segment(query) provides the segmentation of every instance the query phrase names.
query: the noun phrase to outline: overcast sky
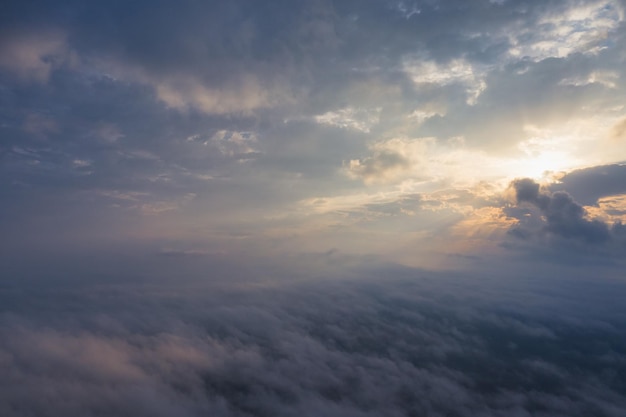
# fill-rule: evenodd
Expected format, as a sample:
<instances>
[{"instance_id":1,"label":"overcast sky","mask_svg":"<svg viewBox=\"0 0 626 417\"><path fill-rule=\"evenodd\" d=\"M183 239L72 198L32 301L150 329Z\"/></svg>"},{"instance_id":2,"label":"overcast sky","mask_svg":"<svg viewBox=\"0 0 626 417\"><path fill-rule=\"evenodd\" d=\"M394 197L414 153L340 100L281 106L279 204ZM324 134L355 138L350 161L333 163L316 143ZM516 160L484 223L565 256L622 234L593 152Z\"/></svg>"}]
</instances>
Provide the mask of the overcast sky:
<instances>
[{"instance_id":1,"label":"overcast sky","mask_svg":"<svg viewBox=\"0 0 626 417\"><path fill-rule=\"evenodd\" d=\"M19 390L9 393L8 415L102 415L103 405L94 400L109 383L139 384L135 394L111 392L111 415L156 415L148 399L165 395L164 415L293 415L295 402L310 415L367 415L364 410L386 410L386 395L403 397L389 413L413 411L421 415L519 415L548 410L547 415L620 415L626 381L604 376L603 359L623 367L626 343L612 331L624 323L624 308L604 311L605 298L626 293L622 280L626 266L626 3L622 0L312 0L146 1L4 1L0 18L0 258L4 324L0 360L11 364L11 374L0 382L12 386L17 378L43 393L41 402L24 409ZM447 355L464 344L496 355L505 392L476 381L471 357ZM202 311L191 286L219 305L226 304L217 292L276 286L281 301L272 307L267 292L237 295L232 311ZM507 368L509 357L488 335L507 338L520 333L519 347L533 344L523 337L545 337L543 348L516 356L513 365L535 370L528 374ZM346 365L333 384L317 373L291 391L281 378L294 378L317 361ZM76 403L50 403L40 376L54 380L64 365L72 368L64 393ZM434 403L416 405L412 394L399 394L408 379L434 387ZM546 322L553 314L574 315L573 299L596 315L584 322ZM156 362L181 361L204 376L181 380ZM553 362L561 346L556 340L569 344L578 356L599 354L572 372L576 357ZM323 388L361 379L364 390L356 397ZM528 305L511 307L508 318L495 319L519 291L532 293ZM259 370L296 351L309 353L268 374ZM253 333L244 317L260 311L259 325L275 332L270 337ZM381 341L396 337L389 363L377 362ZM581 341L597 330L603 334L606 349L587 346ZM356 307L345 311L327 299L334 290ZM99 292L120 294L120 301L90 305ZM100 354L109 358L115 370L89 370ZM228 363L209 372L203 354L217 355ZM463 312L448 310L448 300L473 300ZM594 379L565 389L557 381L584 376ZM411 343L436 345L437 353L406 350ZM79 393L68 387L93 377L94 386ZM226 330L202 320L225 314ZM286 300L295 293L303 310L289 310ZM140 297L138 287L152 280L159 284ZM420 329L418 335L406 336L407 319ZM350 322L335 329L326 324L345 316ZM432 292L435 301L424 305L421 291ZM70 323L61 320L68 308L77 315ZM368 285L351 287L361 273ZM303 294L291 281L307 281ZM459 403L445 404L449 395L459 395ZM21 348L32 343L45 345L42 350ZM480 290L456 287L472 281ZM66 349L83 354L76 363ZM181 279L191 287L171 289ZM147 351L147 363L135 363ZM125 394L137 400L129 408Z\"/></svg>"},{"instance_id":2,"label":"overcast sky","mask_svg":"<svg viewBox=\"0 0 626 417\"><path fill-rule=\"evenodd\" d=\"M624 218L625 168L616 165L626 160L624 3L617 1L419 1L258 1L8 2L0 18L0 149L3 241L14 247L78 246L123 241L160 242L164 249L229 253L338 252L379 256L400 263L438 268L458 255L482 255L495 251L512 236L507 232L528 220L546 224L539 211L521 214L509 184L516 178L532 178L548 192L553 186L578 198L575 203L586 206L576 221L598 220L610 227ZM583 232L562 233L547 226L545 238L587 242ZM600 186L589 185L588 178L601 176Z\"/></svg>"}]
</instances>

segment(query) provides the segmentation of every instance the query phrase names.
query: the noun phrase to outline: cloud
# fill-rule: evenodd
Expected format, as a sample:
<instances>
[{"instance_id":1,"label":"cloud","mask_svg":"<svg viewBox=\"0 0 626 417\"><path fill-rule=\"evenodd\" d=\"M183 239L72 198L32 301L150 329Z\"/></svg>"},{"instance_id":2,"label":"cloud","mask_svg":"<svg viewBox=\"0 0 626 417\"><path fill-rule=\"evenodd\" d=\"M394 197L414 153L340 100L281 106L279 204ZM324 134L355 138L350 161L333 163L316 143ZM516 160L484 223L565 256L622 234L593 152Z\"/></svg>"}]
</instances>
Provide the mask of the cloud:
<instances>
[{"instance_id":1,"label":"cloud","mask_svg":"<svg viewBox=\"0 0 626 417\"><path fill-rule=\"evenodd\" d=\"M347 168L348 175L354 178L360 178L367 184L395 181L412 174L417 178L426 176L428 174L417 172L421 168L419 164L424 164L424 169L428 157L426 154L434 144L433 138L422 138L416 139L398 138L372 144L370 148L372 152L371 156L361 159L354 159L349 161Z\"/></svg>"},{"instance_id":2,"label":"cloud","mask_svg":"<svg viewBox=\"0 0 626 417\"><path fill-rule=\"evenodd\" d=\"M225 254L224 252L216 251L200 248L187 249L167 248L163 248L157 252L157 256L170 257L201 257L206 256L221 255Z\"/></svg>"},{"instance_id":3,"label":"cloud","mask_svg":"<svg viewBox=\"0 0 626 417\"><path fill-rule=\"evenodd\" d=\"M183 110L193 108L211 114L249 113L253 110L271 106L268 92L261 89L258 82L244 80L238 87L223 90L208 88L197 82L181 82L171 81L155 84L156 91L159 98L171 107Z\"/></svg>"},{"instance_id":4,"label":"cloud","mask_svg":"<svg viewBox=\"0 0 626 417\"><path fill-rule=\"evenodd\" d=\"M624 312L621 294L623 284L608 281L570 278L568 286L552 274L536 280L513 280L509 270L504 276L463 277L382 265L354 270L355 278L321 277L316 269L315 280L299 267L300 281L294 283L292 271L236 263L229 268L251 268L259 275L247 285L228 280L229 271L213 263L209 280L204 269L201 281L178 278L176 282L120 280L39 287L36 291L4 286L0 296L5 311L0 315L1 413L6 417L79 415L189 416L210 415L235 417L257 415L403 416L408 414L473 416L548 415L586 416L592 409L595 415L613 417L626 405L623 395L624 339L620 325ZM260 275L273 277L259 282Z\"/></svg>"},{"instance_id":5,"label":"cloud","mask_svg":"<svg viewBox=\"0 0 626 417\"><path fill-rule=\"evenodd\" d=\"M374 155L362 160L350 160L348 167L348 171L350 175L356 178L361 178L366 182L375 182L384 181L393 178L398 175L400 175L411 167L411 163L402 154L386 150L382 150Z\"/></svg>"},{"instance_id":6,"label":"cloud","mask_svg":"<svg viewBox=\"0 0 626 417\"><path fill-rule=\"evenodd\" d=\"M603 243L609 239L609 229L607 225L599 221L585 219L585 209L575 202L570 195L564 192L558 192L552 193L540 192L540 185L531 179L520 179L512 183L517 203L529 203L537 208L546 216L546 231L564 238L581 239L589 243Z\"/></svg>"},{"instance_id":7,"label":"cloud","mask_svg":"<svg viewBox=\"0 0 626 417\"><path fill-rule=\"evenodd\" d=\"M0 67L11 72L22 81L34 81L40 83L46 83L52 71L70 63L73 57L66 40L66 35L59 31L44 31L42 32L5 34L0 42Z\"/></svg>"},{"instance_id":8,"label":"cloud","mask_svg":"<svg viewBox=\"0 0 626 417\"><path fill-rule=\"evenodd\" d=\"M446 65L439 65L435 62L417 58L410 59L406 58L403 64L403 69L414 83L416 84L416 88L428 88L429 85L444 86L452 84L459 84L465 88L466 98L467 105L475 105L480 95L487 87L483 78L484 77L479 70L466 61L462 60L454 60Z\"/></svg>"},{"instance_id":9,"label":"cloud","mask_svg":"<svg viewBox=\"0 0 626 417\"><path fill-rule=\"evenodd\" d=\"M616 139L622 139L626 137L626 118L625 118L621 120L613 127L612 132L612 137Z\"/></svg>"},{"instance_id":10,"label":"cloud","mask_svg":"<svg viewBox=\"0 0 626 417\"><path fill-rule=\"evenodd\" d=\"M540 220L536 220L536 224L532 227L529 220L525 220L521 225L510 230L514 235L526 238L536 235L542 235L553 236L561 239L576 241L591 245L602 245L611 242L622 244L622 225L618 222L612 226L600 220L587 218L587 213L584 207L574 201L570 195L563 191L551 192L541 188L539 184L531 179L519 179L510 183L515 195L516 204L521 205L526 203L537 208L543 216Z\"/></svg>"},{"instance_id":11,"label":"cloud","mask_svg":"<svg viewBox=\"0 0 626 417\"><path fill-rule=\"evenodd\" d=\"M222 130L215 133L211 139L211 141L219 148L220 152L226 156L230 156L231 157L236 156L240 158L247 155L251 156L257 153L257 150L253 147L257 145L258 140L254 132L231 132Z\"/></svg>"},{"instance_id":12,"label":"cloud","mask_svg":"<svg viewBox=\"0 0 626 417\"><path fill-rule=\"evenodd\" d=\"M373 109L356 109L351 107L347 107L333 112L327 112L323 114L314 116L314 120L318 123L343 128L348 128L353 129L367 133L369 133L372 127L376 125L379 121L381 108Z\"/></svg>"},{"instance_id":13,"label":"cloud","mask_svg":"<svg viewBox=\"0 0 626 417\"><path fill-rule=\"evenodd\" d=\"M164 213L178 210L192 202L198 196L194 193L187 193L180 195L173 196L169 199L164 199L163 196L159 197L147 192L135 191L103 190L99 190L94 193L99 197L104 198L106 202L116 209L136 211L144 215L159 215Z\"/></svg>"},{"instance_id":14,"label":"cloud","mask_svg":"<svg viewBox=\"0 0 626 417\"><path fill-rule=\"evenodd\" d=\"M514 56L526 56L536 60L552 57L562 57L575 53L596 54L605 47L609 40L607 34L616 29L623 18L624 10L619 1L575 2L564 7L560 7L540 18L533 32L528 28L513 34L511 42L512 46L508 53Z\"/></svg>"},{"instance_id":15,"label":"cloud","mask_svg":"<svg viewBox=\"0 0 626 417\"><path fill-rule=\"evenodd\" d=\"M614 165L604 165L574 170L560 177L557 183L550 185L550 191L562 191L566 190L570 194L580 203L587 206L595 205L601 197L605 197L622 194L626 194L626 165L612 164Z\"/></svg>"}]
</instances>

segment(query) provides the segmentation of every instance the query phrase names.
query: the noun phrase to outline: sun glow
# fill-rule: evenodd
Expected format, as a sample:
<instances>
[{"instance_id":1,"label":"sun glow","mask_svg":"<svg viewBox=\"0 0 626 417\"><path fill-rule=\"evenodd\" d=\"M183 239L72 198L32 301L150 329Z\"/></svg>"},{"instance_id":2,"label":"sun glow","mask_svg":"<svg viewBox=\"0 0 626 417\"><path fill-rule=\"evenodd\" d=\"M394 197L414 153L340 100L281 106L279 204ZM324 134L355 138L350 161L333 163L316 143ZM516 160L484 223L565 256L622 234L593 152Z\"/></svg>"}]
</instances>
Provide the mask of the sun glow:
<instances>
[{"instance_id":1,"label":"sun glow","mask_svg":"<svg viewBox=\"0 0 626 417\"><path fill-rule=\"evenodd\" d=\"M509 170L510 174L519 177L523 176L535 179L545 179L550 176L550 173L556 173L573 169L581 165L582 161L577 160L565 152L559 151L546 151L538 154L519 159L511 160Z\"/></svg>"},{"instance_id":2,"label":"sun glow","mask_svg":"<svg viewBox=\"0 0 626 417\"><path fill-rule=\"evenodd\" d=\"M586 140L574 129L574 133L551 129L544 129L529 125L523 129L531 136L519 144L518 148L524 155L511 161L510 168L511 174L539 179L545 179L552 173L574 169L584 165L584 161L576 156L580 144Z\"/></svg>"}]
</instances>

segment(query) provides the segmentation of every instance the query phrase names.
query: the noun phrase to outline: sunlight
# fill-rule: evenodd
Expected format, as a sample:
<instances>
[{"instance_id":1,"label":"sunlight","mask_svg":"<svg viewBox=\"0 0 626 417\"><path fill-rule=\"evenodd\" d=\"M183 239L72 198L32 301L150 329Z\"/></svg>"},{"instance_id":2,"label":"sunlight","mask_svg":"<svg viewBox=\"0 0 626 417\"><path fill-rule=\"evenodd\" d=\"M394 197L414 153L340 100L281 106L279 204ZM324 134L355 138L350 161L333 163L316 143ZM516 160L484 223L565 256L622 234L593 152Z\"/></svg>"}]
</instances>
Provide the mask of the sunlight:
<instances>
[{"instance_id":1,"label":"sunlight","mask_svg":"<svg viewBox=\"0 0 626 417\"><path fill-rule=\"evenodd\" d=\"M511 174L539 179L544 179L552 173L574 169L584 165L584 161L576 156L579 144L584 141L580 134L575 130L568 132L561 129L556 130L552 128L541 128L527 124L523 129L531 136L519 144L518 149L525 155L510 161L509 169Z\"/></svg>"},{"instance_id":2,"label":"sunlight","mask_svg":"<svg viewBox=\"0 0 626 417\"><path fill-rule=\"evenodd\" d=\"M572 157L565 152L559 151L546 151L535 155L510 161L510 174L519 177L529 177L535 179L547 179L550 173L555 173L572 169L581 164L581 162Z\"/></svg>"}]
</instances>

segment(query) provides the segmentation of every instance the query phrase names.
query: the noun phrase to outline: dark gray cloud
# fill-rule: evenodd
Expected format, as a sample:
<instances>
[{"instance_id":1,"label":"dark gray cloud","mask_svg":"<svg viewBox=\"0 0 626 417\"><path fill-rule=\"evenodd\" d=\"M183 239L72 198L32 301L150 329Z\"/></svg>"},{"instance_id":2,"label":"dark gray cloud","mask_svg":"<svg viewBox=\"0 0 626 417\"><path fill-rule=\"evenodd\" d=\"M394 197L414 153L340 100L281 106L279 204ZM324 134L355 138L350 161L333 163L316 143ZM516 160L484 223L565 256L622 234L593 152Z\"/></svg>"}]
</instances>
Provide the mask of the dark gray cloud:
<instances>
[{"instance_id":1,"label":"dark gray cloud","mask_svg":"<svg viewBox=\"0 0 626 417\"><path fill-rule=\"evenodd\" d=\"M575 170L568 173L561 178L559 182L550 186L550 190L555 191L562 191L566 190L576 201L584 205L596 205L600 198L615 195L626 194L626 165L607 165Z\"/></svg>"},{"instance_id":2,"label":"dark gray cloud","mask_svg":"<svg viewBox=\"0 0 626 417\"><path fill-rule=\"evenodd\" d=\"M584 207L579 204L567 193L563 191L552 192L530 179L521 179L513 182L510 187L514 191L517 205L505 208L505 213L510 217L517 219L518 223L507 231L511 239L502 242L502 246L513 251L529 262L555 262L561 264L577 265L582 268L594 265L622 265L624 248L626 247L625 226L618 220L614 222L591 218Z\"/></svg>"},{"instance_id":3,"label":"dark gray cloud","mask_svg":"<svg viewBox=\"0 0 626 417\"><path fill-rule=\"evenodd\" d=\"M541 231L565 239L579 240L589 244L603 244L609 242L612 238L610 226L599 220L593 220L587 219L585 210L580 204L576 203L568 193L561 191L551 193L540 189L540 185L531 179L522 179L514 181L511 185L514 190L517 203L528 203L538 208L545 217L545 224ZM516 229L518 234L526 233L520 229Z\"/></svg>"}]
</instances>

